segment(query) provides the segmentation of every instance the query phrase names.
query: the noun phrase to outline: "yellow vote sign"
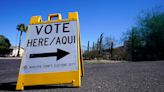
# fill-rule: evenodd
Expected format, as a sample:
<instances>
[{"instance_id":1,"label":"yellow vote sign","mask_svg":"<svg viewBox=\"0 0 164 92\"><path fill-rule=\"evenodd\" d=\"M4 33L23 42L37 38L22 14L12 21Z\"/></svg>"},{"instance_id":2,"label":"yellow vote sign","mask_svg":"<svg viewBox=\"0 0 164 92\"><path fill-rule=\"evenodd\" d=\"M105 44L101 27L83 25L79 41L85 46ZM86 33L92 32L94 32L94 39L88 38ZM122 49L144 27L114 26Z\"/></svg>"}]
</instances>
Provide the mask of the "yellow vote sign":
<instances>
[{"instance_id":1,"label":"yellow vote sign","mask_svg":"<svg viewBox=\"0 0 164 92\"><path fill-rule=\"evenodd\" d=\"M78 14L77 12L70 12L68 15L68 19L62 20L62 16L59 14L50 14L47 21L42 21L42 20L41 16L32 16L30 20L30 25L28 26L28 30L26 35L26 39L25 50L21 63L17 82L16 89L17 90L24 90L24 86L40 85L55 84L72 83L74 88L75 87L80 87L81 85L81 78L84 74L84 70L82 56L80 38L80 36ZM56 18L56 20L52 19Z\"/></svg>"}]
</instances>

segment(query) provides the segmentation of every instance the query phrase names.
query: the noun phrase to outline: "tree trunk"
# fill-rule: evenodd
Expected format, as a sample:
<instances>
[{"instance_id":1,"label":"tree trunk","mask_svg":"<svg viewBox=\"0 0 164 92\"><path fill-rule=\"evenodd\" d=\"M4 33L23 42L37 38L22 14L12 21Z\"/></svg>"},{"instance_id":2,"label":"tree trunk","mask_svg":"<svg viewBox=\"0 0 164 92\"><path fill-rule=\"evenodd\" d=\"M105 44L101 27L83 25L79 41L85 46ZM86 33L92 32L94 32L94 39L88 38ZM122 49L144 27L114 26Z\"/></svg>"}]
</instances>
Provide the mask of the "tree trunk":
<instances>
[{"instance_id":1,"label":"tree trunk","mask_svg":"<svg viewBox=\"0 0 164 92\"><path fill-rule=\"evenodd\" d=\"M20 31L20 35L19 42L18 50L17 57L21 56L20 55L20 49L22 36L22 31Z\"/></svg>"},{"instance_id":2,"label":"tree trunk","mask_svg":"<svg viewBox=\"0 0 164 92\"><path fill-rule=\"evenodd\" d=\"M89 58L89 47L90 49L89 45L89 41L88 40L87 52L87 58Z\"/></svg>"},{"instance_id":3,"label":"tree trunk","mask_svg":"<svg viewBox=\"0 0 164 92\"><path fill-rule=\"evenodd\" d=\"M111 58L113 58L113 42L111 42L111 46L110 50Z\"/></svg>"}]
</instances>

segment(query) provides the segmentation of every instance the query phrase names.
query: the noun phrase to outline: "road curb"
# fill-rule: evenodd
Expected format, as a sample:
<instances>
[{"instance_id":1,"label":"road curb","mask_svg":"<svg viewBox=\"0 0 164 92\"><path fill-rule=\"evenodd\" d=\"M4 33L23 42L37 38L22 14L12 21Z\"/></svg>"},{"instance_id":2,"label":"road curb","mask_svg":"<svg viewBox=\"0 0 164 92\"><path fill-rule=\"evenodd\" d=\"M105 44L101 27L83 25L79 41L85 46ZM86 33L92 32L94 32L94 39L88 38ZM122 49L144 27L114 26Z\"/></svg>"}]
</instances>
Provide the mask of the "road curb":
<instances>
[{"instance_id":1,"label":"road curb","mask_svg":"<svg viewBox=\"0 0 164 92\"><path fill-rule=\"evenodd\" d=\"M0 57L0 61L2 59L23 59L20 57Z\"/></svg>"}]
</instances>

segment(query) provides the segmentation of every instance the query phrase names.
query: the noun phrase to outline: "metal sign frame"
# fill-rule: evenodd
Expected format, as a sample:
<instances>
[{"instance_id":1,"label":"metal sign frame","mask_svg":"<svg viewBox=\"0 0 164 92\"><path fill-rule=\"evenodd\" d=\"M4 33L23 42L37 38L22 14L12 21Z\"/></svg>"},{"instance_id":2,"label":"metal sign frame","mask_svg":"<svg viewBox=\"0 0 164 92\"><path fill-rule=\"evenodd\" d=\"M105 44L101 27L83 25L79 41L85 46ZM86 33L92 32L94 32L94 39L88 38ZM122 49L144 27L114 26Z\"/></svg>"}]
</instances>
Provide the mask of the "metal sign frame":
<instances>
[{"instance_id":1,"label":"metal sign frame","mask_svg":"<svg viewBox=\"0 0 164 92\"><path fill-rule=\"evenodd\" d=\"M84 76L84 69L82 55L81 47L80 36L79 23L78 12L69 12L68 19L64 20L62 20L62 18L61 14L49 14L48 16L48 20L43 22L41 16L32 16L30 20L30 25L43 24L49 24L59 22L64 22L77 21L77 26L78 30L77 31L78 37L77 41L78 59L78 70L76 71L57 72L40 73L32 74L21 74L21 72L20 72L23 67L22 66L22 61L21 63L19 71L18 79L17 81L16 90L24 90L24 86L42 85L53 84L60 84L69 83L73 84L73 87L80 87L81 85L81 77ZM50 20L55 17L57 18L57 20ZM28 34L26 34L26 39L28 38ZM24 58L24 57L25 56L21 57ZM25 47L26 49L26 46Z\"/></svg>"}]
</instances>

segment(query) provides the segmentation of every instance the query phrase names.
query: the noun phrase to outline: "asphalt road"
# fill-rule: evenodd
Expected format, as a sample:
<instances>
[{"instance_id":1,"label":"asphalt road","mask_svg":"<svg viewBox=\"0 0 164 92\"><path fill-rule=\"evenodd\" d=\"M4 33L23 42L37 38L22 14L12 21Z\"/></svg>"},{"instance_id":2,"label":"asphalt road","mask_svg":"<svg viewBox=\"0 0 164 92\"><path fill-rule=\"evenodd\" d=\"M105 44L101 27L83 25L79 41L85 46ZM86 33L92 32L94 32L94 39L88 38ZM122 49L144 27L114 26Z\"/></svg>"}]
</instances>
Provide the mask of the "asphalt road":
<instances>
[{"instance_id":1,"label":"asphalt road","mask_svg":"<svg viewBox=\"0 0 164 92\"><path fill-rule=\"evenodd\" d=\"M41 86L25 87L25 88L24 92L164 92L164 61L154 61L148 62L144 61L146 62L128 62L124 63L108 64L85 64L85 75L82 79L82 86L79 88L72 88L71 85L45 85ZM7 60L0 59L0 91L15 91L15 89L17 78L20 62L21 61L16 59L12 60Z\"/></svg>"}]
</instances>

